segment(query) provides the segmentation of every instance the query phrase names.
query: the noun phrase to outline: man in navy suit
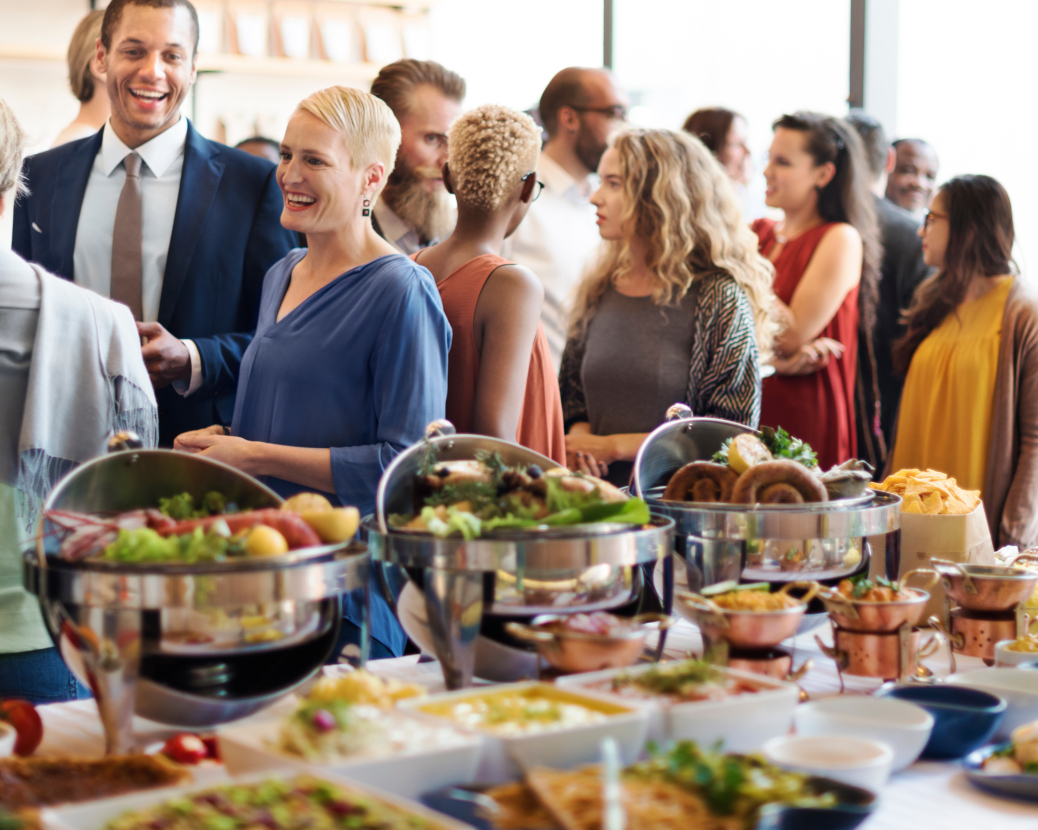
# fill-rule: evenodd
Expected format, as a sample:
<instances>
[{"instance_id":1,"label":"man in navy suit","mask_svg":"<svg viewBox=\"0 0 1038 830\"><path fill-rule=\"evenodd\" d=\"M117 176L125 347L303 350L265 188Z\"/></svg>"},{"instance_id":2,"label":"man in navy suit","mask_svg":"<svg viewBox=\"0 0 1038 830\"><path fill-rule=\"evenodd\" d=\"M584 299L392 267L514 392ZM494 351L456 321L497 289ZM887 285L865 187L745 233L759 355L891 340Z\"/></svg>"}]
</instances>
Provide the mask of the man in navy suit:
<instances>
[{"instance_id":1,"label":"man in navy suit","mask_svg":"<svg viewBox=\"0 0 1038 830\"><path fill-rule=\"evenodd\" d=\"M284 203L275 179L276 165L203 138L180 113L181 104L196 78L198 24L196 12L188 0L113 0L107 8L94 62L99 72L107 72L107 90L113 108L110 120L97 135L30 157L24 168L30 192L16 203L12 247L20 256L76 283L126 303L137 317L145 361L159 400L161 445L171 446L175 435L215 423L230 424L240 362L254 331L263 278L268 268L299 243L279 222Z\"/></svg>"}]
</instances>

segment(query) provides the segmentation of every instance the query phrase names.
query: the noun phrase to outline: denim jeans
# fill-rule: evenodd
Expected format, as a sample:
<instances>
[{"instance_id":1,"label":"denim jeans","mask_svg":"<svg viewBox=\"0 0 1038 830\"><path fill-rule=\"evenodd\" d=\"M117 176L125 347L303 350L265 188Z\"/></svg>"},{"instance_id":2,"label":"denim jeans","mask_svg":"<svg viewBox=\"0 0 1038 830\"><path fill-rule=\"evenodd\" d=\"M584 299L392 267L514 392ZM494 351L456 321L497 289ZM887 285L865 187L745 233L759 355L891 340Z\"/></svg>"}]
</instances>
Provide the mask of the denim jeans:
<instances>
[{"instance_id":1,"label":"denim jeans","mask_svg":"<svg viewBox=\"0 0 1038 830\"><path fill-rule=\"evenodd\" d=\"M0 698L18 698L26 700L35 705L89 698L91 694L88 688L79 683L64 664L55 647L9 654L0 654Z\"/></svg>"}]
</instances>

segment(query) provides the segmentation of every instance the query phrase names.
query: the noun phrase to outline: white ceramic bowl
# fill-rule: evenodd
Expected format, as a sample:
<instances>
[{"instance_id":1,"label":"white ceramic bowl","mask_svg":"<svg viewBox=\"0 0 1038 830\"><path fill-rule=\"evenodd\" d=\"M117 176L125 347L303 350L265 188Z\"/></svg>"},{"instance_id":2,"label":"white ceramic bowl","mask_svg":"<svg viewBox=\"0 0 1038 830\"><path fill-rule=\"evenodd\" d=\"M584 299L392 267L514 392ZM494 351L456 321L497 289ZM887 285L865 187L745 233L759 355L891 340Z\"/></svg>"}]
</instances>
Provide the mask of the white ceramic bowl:
<instances>
[{"instance_id":1,"label":"white ceramic bowl","mask_svg":"<svg viewBox=\"0 0 1038 830\"><path fill-rule=\"evenodd\" d=\"M995 644L995 663L996 667L1014 667L1021 664L1031 662L1038 660L1038 652L1026 652L1011 650L1008 647L1017 641L1014 640L1004 640Z\"/></svg>"},{"instance_id":2,"label":"white ceramic bowl","mask_svg":"<svg viewBox=\"0 0 1038 830\"><path fill-rule=\"evenodd\" d=\"M838 735L793 735L773 738L764 744L761 752L768 761L786 769L829 778L878 793L888 780L894 761L894 750L884 742Z\"/></svg>"},{"instance_id":3,"label":"white ceramic bowl","mask_svg":"<svg viewBox=\"0 0 1038 830\"><path fill-rule=\"evenodd\" d=\"M441 734L428 736L420 747L388 754L345 757L331 762L317 761L309 762L299 756L282 751L278 746L278 737L284 716L258 717L219 727L218 733L221 755L228 772L234 775L299 766L335 773L400 796L415 798L424 792L455 784L466 784L475 779L482 752L482 737L449 728L441 723L432 724L409 713L394 711L384 715L392 724L389 731L399 737L404 729L418 727ZM291 713L295 707L278 707L284 713ZM437 739L441 740L441 746L429 746Z\"/></svg>"},{"instance_id":4,"label":"white ceramic bowl","mask_svg":"<svg viewBox=\"0 0 1038 830\"><path fill-rule=\"evenodd\" d=\"M629 766L639 757L645 742L650 713L648 708L635 706L612 697L546 683L525 682L464 690L400 701L397 707L433 719L439 723L447 722L457 726L454 721L423 711L438 704L460 702L465 699L540 688L548 696L577 703L608 714L603 720L582 725L512 736L503 736L487 729L473 728L469 731L483 737L483 752L476 781L482 783L498 783L515 780L527 769L538 766L566 769L599 761L601 739L611 735L617 742L622 763Z\"/></svg>"},{"instance_id":5,"label":"white ceramic bowl","mask_svg":"<svg viewBox=\"0 0 1038 830\"><path fill-rule=\"evenodd\" d=\"M17 733L13 726L6 722L0 721L0 758L6 757L12 755L17 738Z\"/></svg>"},{"instance_id":6,"label":"white ceramic bowl","mask_svg":"<svg viewBox=\"0 0 1038 830\"><path fill-rule=\"evenodd\" d=\"M471 830L470 826L431 810L418 803L369 787L361 785L345 777L334 775L312 767L302 767L257 773L205 784L196 783L178 787L166 787L109 798L40 810L40 822L45 830L104 830L108 823L127 812L143 810L175 798L215 786L225 786L232 783L253 783L272 778L290 778L303 772L341 786L350 791L371 797L411 812L419 820L414 824L439 830Z\"/></svg>"},{"instance_id":7,"label":"white ceramic bowl","mask_svg":"<svg viewBox=\"0 0 1038 830\"><path fill-rule=\"evenodd\" d=\"M992 668L953 674L946 679L948 683L974 688L993 694L1006 700L1008 708L994 737L997 741L1008 739L1011 732L1018 726L1038 720L1038 672L1019 670L1015 668Z\"/></svg>"},{"instance_id":8,"label":"white ceramic bowl","mask_svg":"<svg viewBox=\"0 0 1038 830\"><path fill-rule=\"evenodd\" d=\"M647 707L651 711L647 739L659 742L674 740L694 740L704 748L722 740L724 750L731 752L755 752L769 738L787 734L799 699L799 688L793 684L745 672L727 669L726 674L757 686L760 691L741 694L717 701L671 702L666 697L638 698L616 695L616 701ZM561 687L585 690L623 673L638 674L651 669L651 664L561 677L555 683ZM611 692L592 689L612 696Z\"/></svg>"},{"instance_id":9,"label":"white ceramic bowl","mask_svg":"<svg viewBox=\"0 0 1038 830\"><path fill-rule=\"evenodd\" d=\"M934 725L934 717L920 706L893 698L851 697L840 696L811 702L798 707L793 714L798 735L836 735L880 741L889 745L894 751L893 771L898 771L907 767L917 759L928 741Z\"/></svg>"}]
</instances>

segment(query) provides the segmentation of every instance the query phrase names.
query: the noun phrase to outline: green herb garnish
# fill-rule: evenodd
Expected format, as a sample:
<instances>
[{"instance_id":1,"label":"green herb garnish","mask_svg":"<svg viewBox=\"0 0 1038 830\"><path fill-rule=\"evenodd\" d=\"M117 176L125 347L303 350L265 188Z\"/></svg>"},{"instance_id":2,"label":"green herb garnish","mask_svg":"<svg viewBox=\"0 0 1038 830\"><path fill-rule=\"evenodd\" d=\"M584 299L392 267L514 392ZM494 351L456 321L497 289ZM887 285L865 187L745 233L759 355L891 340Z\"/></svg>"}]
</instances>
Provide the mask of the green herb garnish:
<instances>
[{"instance_id":1,"label":"green herb garnish","mask_svg":"<svg viewBox=\"0 0 1038 830\"><path fill-rule=\"evenodd\" d=\"M717 683L724 675L718 667L702 660L688 660L680 663L660 666L654 665L646 671L636 674L621 673L612 679L612 688L616 690L632 685L640 687L657 694L685 697L696 692L698 688L706 684Z\"/></svg>"},{"instance_id":2,"label":"green herb garnish","mask_svg":"<svg viewBox=\"0 0 1038 830\"><path fill-rule=\"evenodd\" d=\"M180 521L207 517L236 511L236 507L233 503L229 503L222 493L215 491L211 491L206 493L199 508L195 508L193 496L188 491L168 498L159 498L159 511L170 518Z\"/></svg>"},{"instance_id":3,"label":"green herb garnish","mask_svg":"<svg viewBox=\"0 0 1038 830\"><path fill-rule=\"evenodd\" d=\"M866 574L862 574L848 579L852 585L852 597L859 600L875 587L882 588L888 588L897 593L900 591L898 584L882 576L877 576L874 581L869 579Z\"/></svg>"},{"instance_id":4,"label":"green herb garnish","mask_svg":"<svg viewBox=\"0 0 1038 830\"><path fill-rule=\"evenodd\" d=\"M763 425L760 429L762 442L770 452L774 459L786 459L795 461L812 470L817 467L817 459L816 454L809 445L798 439L794 439L781 427L773 428ZM721 447L712 457L713 463L728 464L728 455L732 439L728 438Z\"/></svg>"}]
</instances>

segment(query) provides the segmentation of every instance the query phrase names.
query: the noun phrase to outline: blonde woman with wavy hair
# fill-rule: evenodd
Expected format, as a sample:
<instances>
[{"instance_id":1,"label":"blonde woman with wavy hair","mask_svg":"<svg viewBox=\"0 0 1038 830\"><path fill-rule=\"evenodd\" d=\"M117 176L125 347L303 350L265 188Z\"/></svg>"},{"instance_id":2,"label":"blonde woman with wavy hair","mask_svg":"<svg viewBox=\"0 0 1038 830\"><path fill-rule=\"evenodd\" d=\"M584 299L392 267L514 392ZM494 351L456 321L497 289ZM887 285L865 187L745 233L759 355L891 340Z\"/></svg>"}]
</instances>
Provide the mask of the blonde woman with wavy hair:
<instances>
[{"instance_id":1,"label":"blonde woman with wavy hair","mask_svg":"<svg viewBox=\"0 0 1038 830\"><path fill-rule=\"evenodd\" d=\"M413 254L412 259L430 269L436 281L453 334L448 366L447 417L460 432L472 432L512 440L565 464L564 430L558 382L539 314L545 291L534 272L501 256L502 242L518 228L540 190L536 172L542 132L530 116L498 105L484 105L462 115L450 128L448 161L443 168L444 184L457 199L458 217L455 231L441 243Z\"/></svg>"},{"instance_id":2,"label":"blonde woman with wavy hair","mask_svg":"<svg viewBox=\"0 0 1038 830\"><path fill-rule=\"evenodd\" d=\"M769 354L774 328L771 266L757 252L757 239L743 223L734 189L720 164L698 139L670 130L634 130L618 135L599 166L601 185L592 198L604 244L598 259L579 286L560 377L570 465L625 485L636 453L645 436L663 420L667 408L676 401L688 404L696 415L720 417L757 427L760 409L760 353Z\"/></svg>"},{"instance_id":3,"label":"blonde woman with wavy hair","mask_svg":"<svg viewBox=\"0 0 1038 830\"><path fill-rule=\"evenodd\" d=\"M254 336L241 362L231 429L215 426L177 436L174 448L220 460L263 480L285 498L303 490L323 492L332 504L358 506L362 515L374 510L376 489L383 471L397 454L421 438L427 423L444 415L450 330L433 277L380 237L372 227L371 206L386 183L400 140L400 127L388 105L368 93L347 87L331 87L303 100L289 119L276 175L283 197L282 225L306 236L308 247L292 250L266 272ZM372 657L401 655L407 639L379 591L371 590ZM340 645L361 640L363 609L348 594Z\"/></svg>"}]
</instances>

